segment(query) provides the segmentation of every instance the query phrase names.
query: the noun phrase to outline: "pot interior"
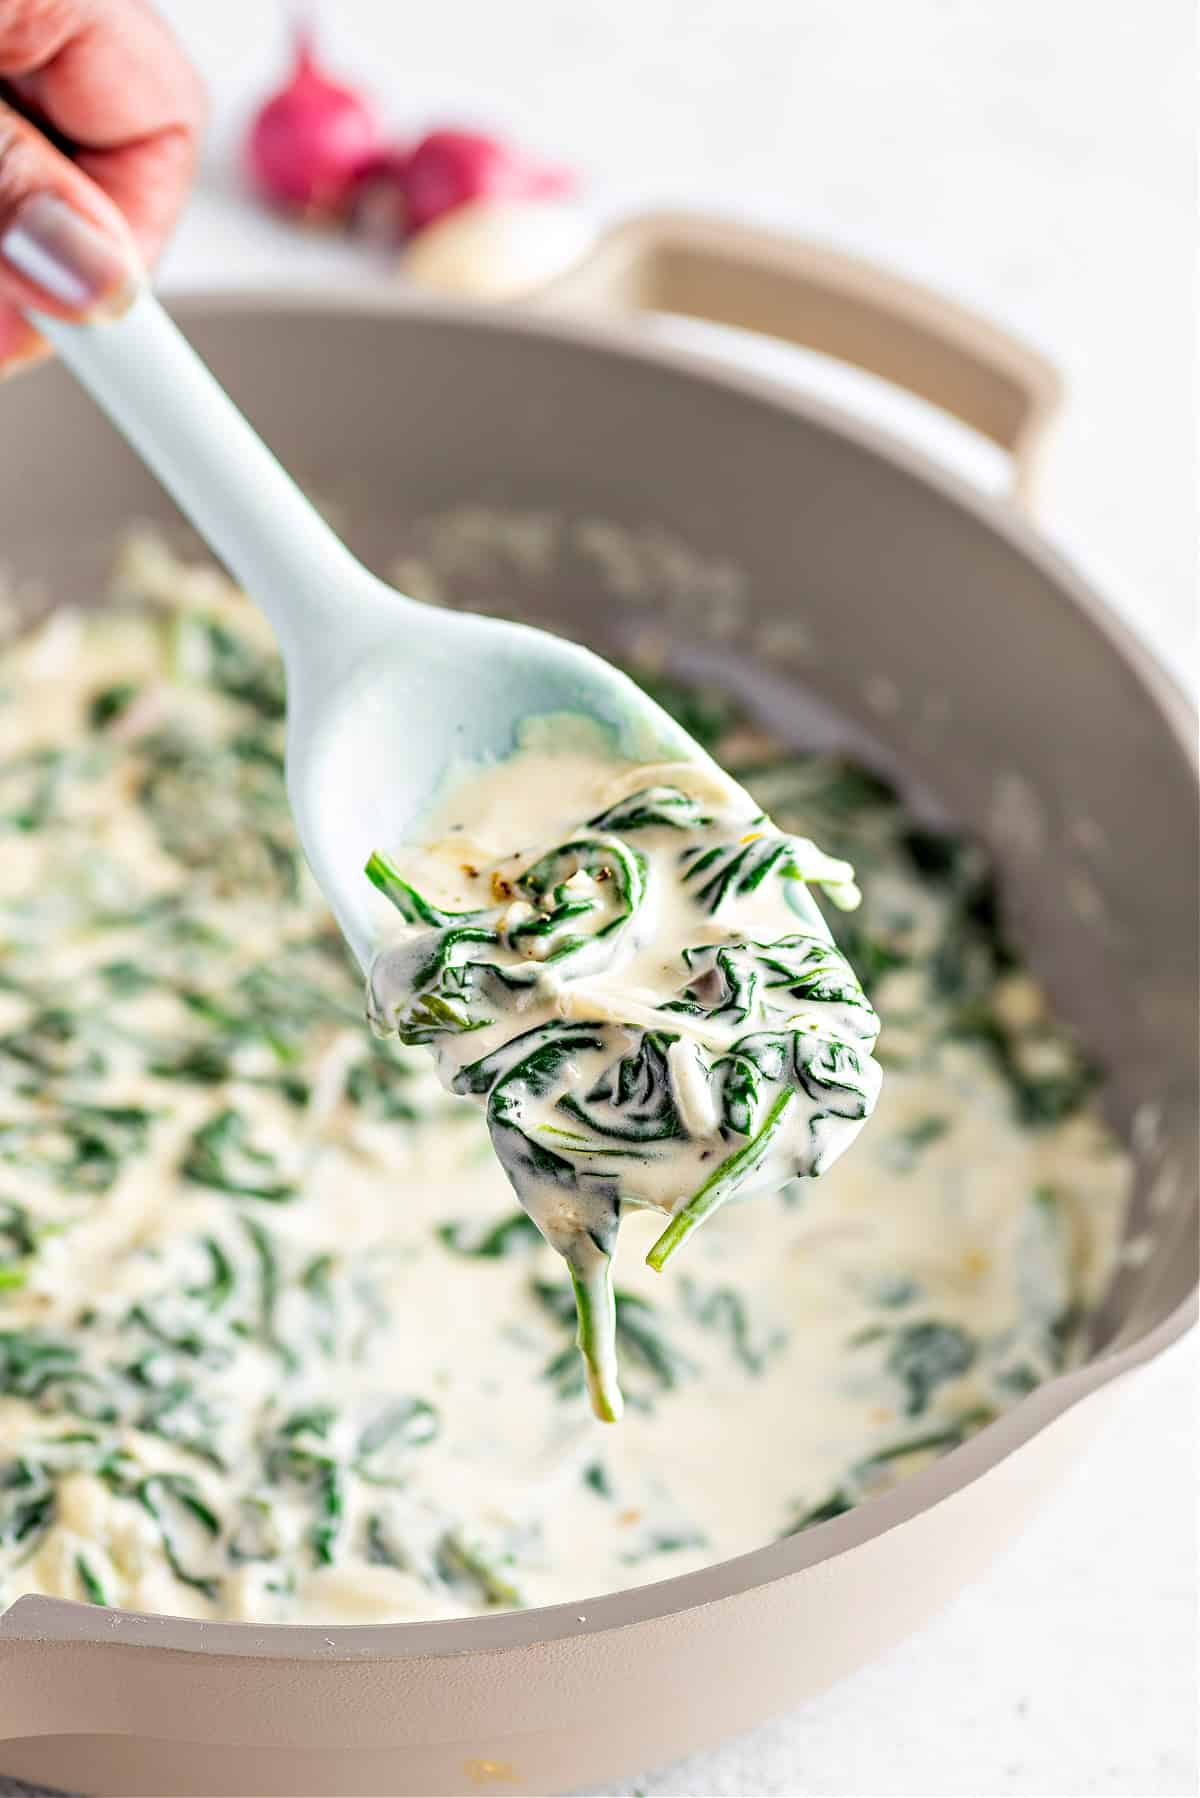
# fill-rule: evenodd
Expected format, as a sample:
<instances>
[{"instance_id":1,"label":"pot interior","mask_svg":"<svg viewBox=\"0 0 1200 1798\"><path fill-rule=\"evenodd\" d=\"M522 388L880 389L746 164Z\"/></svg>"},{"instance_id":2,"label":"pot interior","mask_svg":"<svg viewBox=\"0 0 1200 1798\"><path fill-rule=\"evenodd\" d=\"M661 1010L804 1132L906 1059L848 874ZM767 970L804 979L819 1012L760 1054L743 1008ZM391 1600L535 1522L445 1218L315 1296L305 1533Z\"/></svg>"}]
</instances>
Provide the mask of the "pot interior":
<instances>
[{"instance_id":1,"label":"pot interior","mask_svg":"<svg viewBox=\"0 0 1200 1798\"><path fill-rule=\"evenodd\" d=\"M1094 1351L1134 1341L1183 1302L1196 1277L1196 803L1181 706L1069 574L995 508L967 502L864 440L768 391L583 334L497 318L228 301L182 309L188 334L283 460L331 508L337 525L371 566L422 598L524 617L617 656L653 654L669 670L732 687L777 734L800 747L847 747L894 780L917 805L977 832L997 857L1012 931L1064 1017L1107 1071L1106 1106L1138 1164L1124 1263L1094 1334ZM12 383L0 400L0 429L11 450L0 489L0 572L17 616L99 595L115 541L133 520L155 520L183 533L171 504L60 369Z\"/></svg>"}]
</instances>

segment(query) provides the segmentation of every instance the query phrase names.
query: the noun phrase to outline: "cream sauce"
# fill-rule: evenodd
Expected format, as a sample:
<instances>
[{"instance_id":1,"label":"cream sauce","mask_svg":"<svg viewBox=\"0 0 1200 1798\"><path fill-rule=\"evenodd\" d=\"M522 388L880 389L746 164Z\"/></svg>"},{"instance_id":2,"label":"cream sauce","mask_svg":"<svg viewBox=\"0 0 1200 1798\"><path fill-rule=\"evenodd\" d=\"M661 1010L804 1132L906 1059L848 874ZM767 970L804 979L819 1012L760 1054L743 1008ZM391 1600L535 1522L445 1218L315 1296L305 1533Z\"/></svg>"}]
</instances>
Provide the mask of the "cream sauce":
<instances>
[{"instance_id":1,"label":"cream sauce","mask_svg":"<svg viewBox=\"0 0 1200 1798\"><path fill-rule=\"evenodd\" d=\"M779 832L735 781L702 763L623 767L600 745L589 754L560 745L581 734L578 721L536 720L536 740L502 763L461 777L418 845L400 860L374 856L368 871L408 921L376 960L369 983L369 1011L379 1033L433 1046L442 1083L484 1106L495 1149L524 1208L570 1268L592 1408L606 1422L621 1416L612 1266L620 1217L632 1208L654 1208L673 1219L647 1256L656 1271L725 1202L825 1171L855 1136L876 1102L881 1072L870 1056L879 1021L802 883L818 883L849 910L860 901L850 866Z\"/></svg>"},{"instance_id":2,"label":"cream sauce","mask_svg":"<svg viewBox=\"0 0 1200 1798\"><path fill-rule=\"evenodd\" d=\"M779 824L853 855L865 891L863 910L836 926L883 1019L887 1076L875 1117L853 1152L823 1177L715 1214L664 1280L642 1262L663 1220L634 1211L617 1287L617 1333L628 1411L619 1431L598 1425L586 1406L562 1264L518 1213L478 1113L441 1092L424 1054L370 1041L355 976L296 854L281 778L279 677L258 619L222 581L142 543L124 565L113 607L83 621L64 615L4 656L0 680L0 1605L32 1591L174 1614L287 1621L375 1621L569 1600L686 1571L847 1509L956 1443L1079 1354L1080 1323L1106 1290L1120 1237L1129 1165L1092 1104L1078 1055L1035 986L1002 951L988 916L986 870L972 846L916 832L900 807L856 769L729 734L718 749Z\"/></svg>"}]
</instances>

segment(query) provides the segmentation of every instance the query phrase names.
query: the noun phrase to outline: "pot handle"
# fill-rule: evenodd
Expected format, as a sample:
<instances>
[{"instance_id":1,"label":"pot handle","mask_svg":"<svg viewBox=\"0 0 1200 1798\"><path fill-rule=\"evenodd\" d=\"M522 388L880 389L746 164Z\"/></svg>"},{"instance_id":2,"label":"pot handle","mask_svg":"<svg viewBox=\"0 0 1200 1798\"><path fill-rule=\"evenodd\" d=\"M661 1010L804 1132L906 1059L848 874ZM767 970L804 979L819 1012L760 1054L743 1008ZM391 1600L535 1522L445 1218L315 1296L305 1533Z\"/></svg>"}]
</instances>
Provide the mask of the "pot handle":
<instances>
[{"instance_id":1,"label":"pot handle","mask_svg":"<svg viewBox=\"0 0 1200 1798\"><path fill-rule=\"evenodd\" d=\"M540 291L538 302L554 309L656 310L736 326L814 349L880 376L949 412L1003 448L1012 460L1012 497L1029 505L1039 456L1063 393L1057 370L1039 354L986 319L915 283L832 248L700 215L666 212L635 217L608 231L584 259Z\"/></svg>"}]
</instances>

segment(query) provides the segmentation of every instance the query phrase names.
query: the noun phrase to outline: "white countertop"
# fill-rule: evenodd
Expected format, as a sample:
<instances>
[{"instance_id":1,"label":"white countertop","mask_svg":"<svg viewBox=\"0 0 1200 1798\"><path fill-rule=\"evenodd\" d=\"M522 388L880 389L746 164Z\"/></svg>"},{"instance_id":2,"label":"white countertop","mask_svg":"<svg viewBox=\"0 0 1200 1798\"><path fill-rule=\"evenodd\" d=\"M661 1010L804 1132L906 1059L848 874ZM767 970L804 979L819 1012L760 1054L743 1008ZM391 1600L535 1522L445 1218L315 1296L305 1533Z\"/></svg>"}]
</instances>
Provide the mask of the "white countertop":
<instances>
[{"instance_id":1,"label":"white countertop","mask_svg":"<svg viewBox=\"0 0 1200 1798\"><path fill-rule=\"evenodd\" d=\"M1195 607L1195 461L1192 417L1194 198L1191 109L1193 11L1187 0L1120 8L1083 0L958 1L694 0L527 0L504 7L477 0L426 8L380 0L339 0L324 11L339 66L389 84L397 125L491 119L588 172L602 215L668 202L736 214L868 254L982 309L1039 345L1067 374L1069 405L1047 463L1040 506L1047 529L1080 556L1159 653L1187 675ZM790 1717L677 1766L606 1788L604 1793L919 1795L1182 1795L1196 1792L1196 1344L1184 1344L1127 1388L1118 1417L1012 1552L919 1636ZM229 175L228 147L249 102L279 58L276 11L241 0L169 0L164 4L217 93L210 154L201 188L162 271L169 287L394 280L364 253L266 221L242 202Z\"/></svg>"}]
</instances>

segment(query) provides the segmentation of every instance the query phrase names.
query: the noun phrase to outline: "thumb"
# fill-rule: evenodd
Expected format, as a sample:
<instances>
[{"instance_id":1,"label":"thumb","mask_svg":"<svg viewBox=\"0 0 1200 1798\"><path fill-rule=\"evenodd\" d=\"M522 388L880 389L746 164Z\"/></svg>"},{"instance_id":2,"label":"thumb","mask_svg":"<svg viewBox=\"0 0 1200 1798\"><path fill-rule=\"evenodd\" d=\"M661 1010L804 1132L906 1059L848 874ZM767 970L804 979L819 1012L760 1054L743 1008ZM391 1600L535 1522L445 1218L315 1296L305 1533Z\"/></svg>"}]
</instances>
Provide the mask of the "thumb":
<instances>
[{"instance_id":1,"label":"thumb","mask_svg":"<svg viewBox=\"0 0 1200 1798\"><path fill-rule=\"evenodd\" d=\"M104 194L28 120L0 100L0 358L18 329L26 329L20 314L29 309L75 319L120 313L133 297L138 281L138 257L122 215Z\"/></svg>"}]
</instances>

